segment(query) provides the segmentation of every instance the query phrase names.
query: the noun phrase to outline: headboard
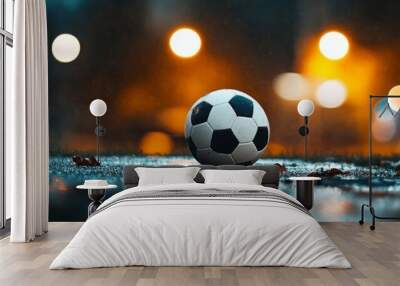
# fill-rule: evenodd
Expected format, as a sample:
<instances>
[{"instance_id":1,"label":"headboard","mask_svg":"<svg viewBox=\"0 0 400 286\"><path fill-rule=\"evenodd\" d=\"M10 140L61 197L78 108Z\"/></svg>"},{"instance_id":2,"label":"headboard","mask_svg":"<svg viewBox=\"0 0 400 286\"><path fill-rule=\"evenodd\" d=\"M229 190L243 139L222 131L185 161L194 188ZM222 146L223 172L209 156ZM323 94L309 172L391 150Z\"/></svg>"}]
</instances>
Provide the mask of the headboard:
<instances>
[{"instance_id":1,"label":"headboard","mask_svg":"<svg viewBox=\"0 0 400 286\"><path fill-rule=\"evenodd\" d=\"M222 165L218 166L206 165L192 165L204 169L211 169L234 170L244 170L248 169L253 170L261 170L266 171L262 181L262 185L267 187L278 188L279 184L279 179L280 173L278 167L274 165L254 165L250 166L232 165ZM132 165L126 165L123 170L123 179L124 189L134 187L138 185L139 178L135 170L136 167L171 168L184 167L188 167L189 166L175 165L154 166ZM195 181L199 183L203 183L204 179L200 173L196 176Z\"/></svg>"}]
</instances>

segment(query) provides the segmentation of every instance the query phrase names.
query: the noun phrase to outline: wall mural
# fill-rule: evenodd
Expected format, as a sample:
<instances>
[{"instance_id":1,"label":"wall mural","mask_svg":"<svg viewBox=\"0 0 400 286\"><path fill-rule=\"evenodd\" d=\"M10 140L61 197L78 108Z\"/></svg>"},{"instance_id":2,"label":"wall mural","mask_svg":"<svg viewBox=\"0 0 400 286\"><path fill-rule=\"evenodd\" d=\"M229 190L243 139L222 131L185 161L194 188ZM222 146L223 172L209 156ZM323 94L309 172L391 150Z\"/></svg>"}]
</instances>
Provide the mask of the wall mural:
<instances>
[{"instance_id":1,"label":"wall mural","mask_svg":"<svg viewBox=\"0 0 400 286\"><path fill-rule=\"evenodd\" d=\"M368 129L369 95L400 94L400 55L398 51L400 35L398 13L400 2L367 0L363 1L243 1L152 0L146 1L124 0L117 1L97 0L47 0L49 52L50 168L50 219L57 221L86 220L88 200L86 191L74 188L86 179L106 179L120 188L109 192L108 196L121 190L122 166L129 164L159 165L196 163L195 158L205 163L277 164L282 172L281 189L292 195L296 191L288 176L314 174L324 178L316 187L314 207L311 212L319 221L353 221L359 219L359 206L368 200ZM374 147L374 185L376 192L375 204L377 211L393 216L400 215L399 115L399 98L375 100L373 105L372 136ZM306 151L303 135L308 135Z\"/></svg>"}]
</instances>

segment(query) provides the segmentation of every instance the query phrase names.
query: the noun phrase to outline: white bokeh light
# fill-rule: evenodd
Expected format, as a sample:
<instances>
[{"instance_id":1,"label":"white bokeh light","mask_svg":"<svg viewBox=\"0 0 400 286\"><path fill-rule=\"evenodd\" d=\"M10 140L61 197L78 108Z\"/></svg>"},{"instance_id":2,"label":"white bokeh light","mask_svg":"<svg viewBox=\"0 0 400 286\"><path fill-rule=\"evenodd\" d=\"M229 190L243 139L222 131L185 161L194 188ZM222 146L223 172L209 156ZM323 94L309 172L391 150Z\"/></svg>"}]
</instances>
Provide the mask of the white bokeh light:
<instances>
[{"instance_id":1,"label":"white bokeh light","mask_svg":"<svg viewBox=\"0 0 400 286\"><path fill-rule=\"evenodd\" d=\"M74 36L70 34L59 34L54 40L52 44L52 53L56 60L63 63L69 63L75 60L78 56L80 52L80 44L77 38Z\"/></svg>"},{"instance_id":2,"label":"white bokeh light","mask_svg":"<svg viewBox=\"0 0 400 286\"><path fill-rule=\"evenodd\" d=\"M185 58L189 58L195 56L200 50L202 42L200 37L198 33L192 29L188 28L180 28L174 32L170 38L169 43L171 49L175 55Z\"/></svg>"},{"instance_id":3,"label":"white bokeh light","mask_svg":"<svg viewBox=\"0 0 400 286\"><path fill-rule=\"evenodd\" d=\"M107 106L105 102L103 100L99 99L96 99L92 101L89 108L92 115L96 117L101 117L105 114L107 110Z\"/></svg>"},{"instance_id":4,"label":"white bokeh light","mask_svg":"<svg viewBox=\"0 0 400 286\"><path fill-rule=\"evenodd\" d=\"M276 77L273 83L273 87L276 94L282 98L286 100L299 100L305 97L308 93L310 88L308 83L306 79L301 75L297 73L282 73Z\"/></svg>"},{"instance_id":5,"label":"white bokeh light","mask_svg":"<svg viewBox=\"0 0 400 286\"><path fill-rule=\"evenodd\" d=\"M314 111L314 104L312 100L308 99L304 99L299 102L297 108L299 114L304 117L307 117L312 115Z\"/></svg>"},{"instance_id":6,"label":"white bokeh light","mask_svg":"<svg viewBox=\"0 0 400 286\"><path fill-rule=\"evenodd\" d=\"M320 52L327 58L331 60L338 60L344 57L348 53L349 47L349 43L345 35L339 32L335 31L331 31L326 33L320 38L319 45Z\"/></svg>"},{"instance_id":7,"label":"white bokeh light","mask_svg":"<svg viewBox=\"0 0 400 286\"><path fill-rule=\"evenodd\" d=\"M391 109L395 112L399 111L400 107L400 98L388 98L388 102ZM398 86L395 86L390 90L388 94L391 95L399 95L400 97L400 85L396 85Z\"/></svg>"},{"instance_id":8,"label":"white bokeh light","mask_svg":"<svg viewBox=\"0 0 400 286\"><path fill-rule=\"evenodd\" d=\"M327 80L319 85L316 91L316 95L318 103L323 107L328 108L336 108L340 106L345 102L347 95L347 89L343 82L336 80Z\"/></svg>"}]
</instances>

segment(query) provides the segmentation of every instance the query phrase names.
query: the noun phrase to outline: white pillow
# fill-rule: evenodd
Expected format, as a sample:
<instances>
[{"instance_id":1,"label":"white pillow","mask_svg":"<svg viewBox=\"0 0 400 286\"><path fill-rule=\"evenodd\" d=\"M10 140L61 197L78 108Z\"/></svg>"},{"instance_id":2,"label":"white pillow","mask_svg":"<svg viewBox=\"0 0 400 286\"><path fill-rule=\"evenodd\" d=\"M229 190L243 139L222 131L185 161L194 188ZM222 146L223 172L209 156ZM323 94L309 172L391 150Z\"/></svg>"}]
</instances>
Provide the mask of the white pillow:
<instances>
[{"instance_id":1,"label":"white pillow","mask_svg":"<svg viewBox=\"0 0 400 286\"><path fill-rule=\"evenodd\" d=\"M266 172L261 170L222 170L209 169L200 171L201 175L205 178L205 184L216 183L227 183L242 184L257 185L261 185L264 176Z\"/></svg>"},{"instance_id":2,"label":"white pillow","mask_svg":"<svg viewBox=\"0 0 400 286\"><path fill-rule=\"evenodd\" d=\"M138 167L134 169L137 173L139 178L138 186L158 185L173 184L195 183L194 179L198 173L200 169L199 167L189 167L167 168L154 168Z\"/></svg>"}]
</instances>

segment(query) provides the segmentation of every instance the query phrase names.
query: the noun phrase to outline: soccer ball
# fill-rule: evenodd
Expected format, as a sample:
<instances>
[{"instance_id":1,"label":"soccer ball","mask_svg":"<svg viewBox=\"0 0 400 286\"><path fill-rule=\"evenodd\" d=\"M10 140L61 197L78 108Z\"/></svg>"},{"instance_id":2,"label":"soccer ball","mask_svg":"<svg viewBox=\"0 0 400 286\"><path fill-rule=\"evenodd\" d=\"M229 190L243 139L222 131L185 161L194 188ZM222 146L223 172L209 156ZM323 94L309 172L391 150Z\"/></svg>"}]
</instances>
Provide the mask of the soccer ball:
<instances>
[{"instance_id":1,"label":"soccer ball","mask_svg":"<svg viewBox=\"0 0 400 286\"><path fill-rule=\"evenodd\" d=\"M225 164L232 164L251 165L257 160L266 149L269 141L270 133L270 128L268 119L264 111L258 102L250 96L240 91L232 89L222 89L211 92L194 103L187 115L185 129L185 138L189 148L194 157L202 164L220 165Z\"/></svg>"}]
</instances>

